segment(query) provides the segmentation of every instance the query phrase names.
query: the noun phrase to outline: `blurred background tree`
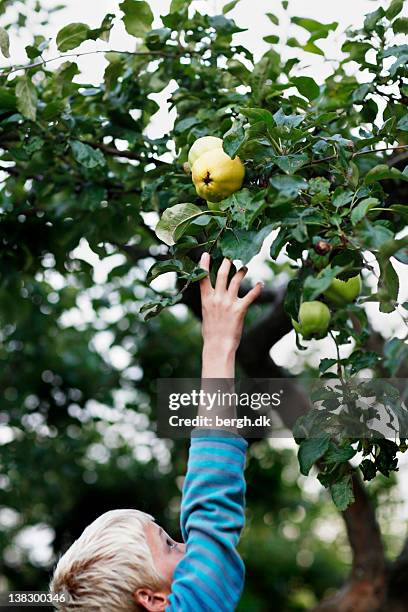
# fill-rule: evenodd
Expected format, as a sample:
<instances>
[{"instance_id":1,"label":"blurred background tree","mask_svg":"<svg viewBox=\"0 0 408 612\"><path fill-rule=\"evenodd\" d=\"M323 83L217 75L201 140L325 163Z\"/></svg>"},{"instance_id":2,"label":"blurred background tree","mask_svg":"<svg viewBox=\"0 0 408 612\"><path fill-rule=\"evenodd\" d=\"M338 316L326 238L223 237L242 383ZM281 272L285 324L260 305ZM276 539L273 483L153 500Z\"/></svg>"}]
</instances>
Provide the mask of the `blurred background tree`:
<instances>
[{"instance_id":1,"label":"blurred background tree","mask_svg":"<svg viewBox=\"0 0 408 612\"><path fill-rule=\"evenodd\" d=\"M403 35L406 23L399 0L367 17L363 30L350 34L340 61L319 93L313 79L297 82L298 92L285 97L300 53L322 55L316 41L324 40L338 26L291 17L291 27L303 28L309 35L305 43L292 37L289 28L283 45L292 50L292 59L282 59L275 48L280 34L278 16L268 13L270 48L254 66L252 52L234 41L241 30L229 16L238 2L227 3L222 14L209 15L194 11L187 0L173 0L158 29L147 2L126 0L95 29L83 23L65 24L48 39L58 3L2 0L0 46L6 59L20 39L31 38L24 66L16 66L12 56L0 73L0 488L1 589L45 590L55 559L96 515L116 507L135 507L153 514L166 529L177 535L181 485L187 458L187 443L157 439L155 432L155 382L158 377L199 377L201 343L196 285L173 298L174 277L146 282L146 272L156 263L167 272L169 252L152 231L161 211L180 202L199 202L182 165L193 139L208 133L224 136L242 107L278 108L284 103L307 111L318 95L324 108L314 108L315 117L335 111L313 124L331 140L332 166L316 172L340 174L336 165L346 159L350 141L364 122L364 147L385 143L395 150L406 134L406 45L397 45L387 54L386 28ZM240 546L247 568L246 589L239 609L254 612L309 610L344 584L353 565L351 579L338 597L318 609L375 611L385 604L390 612L405 610L408 549L401 551L395 478L378 477L365 491L357 482L356 503L344 512L349 542L339 514L318 481L300 475L293 443L258 441L251 445L248 467L248 523ZM294 273L285 256L267 269L268 288L251 315L240 353L241 373L280 377L285 373L270 356L281 339L296 352L283 294ZM382 176L393 195L385 205L399 205L393 224L377 216L375 235L384 240L404 229L406 217L406 151L387 151L386 164L396 172ZM407 361L407 348L390 329L376 335L364 317L365 348L383 355L383 375L395 375ZM394 90L381 83L383 64L377 66L373 83L368 89L344 70L345 63L366 71L370 39L386 64L392 56ZM167 96L156 97L168 88L176 125L159 138L148 137L148 128ZM85 82L78 66L81 55L105 53L107 62L104 80L98 84ZM383 160L374 154L359 158L351 181L365 175ZM305 357L298 351L296 369L317 376L318 367L311 351ZM108 41L115 28L132 40L128 51L122 51ZM152 311L179 302L146 323L138 311L148 301ZM378 507L387 555L394 563L389 573L373 508ZM256 166L249 168L250 187L259 186ZM380 129L374 122L385 101L387 111ZM380 301L397 303L388 284ZM250 126L261 147L263 125ZM274 189L286 198L287 182ZM399 249L398 262L407 263L405 250ZM231 141L243 144L239 129ZM369 241L370 225L360 239ZM320 356L324 350L317 342L313 347ZM287 1L278 10L287 16ZM198 247L195 239L183 248Z\"/></svg>"}]
</instances>

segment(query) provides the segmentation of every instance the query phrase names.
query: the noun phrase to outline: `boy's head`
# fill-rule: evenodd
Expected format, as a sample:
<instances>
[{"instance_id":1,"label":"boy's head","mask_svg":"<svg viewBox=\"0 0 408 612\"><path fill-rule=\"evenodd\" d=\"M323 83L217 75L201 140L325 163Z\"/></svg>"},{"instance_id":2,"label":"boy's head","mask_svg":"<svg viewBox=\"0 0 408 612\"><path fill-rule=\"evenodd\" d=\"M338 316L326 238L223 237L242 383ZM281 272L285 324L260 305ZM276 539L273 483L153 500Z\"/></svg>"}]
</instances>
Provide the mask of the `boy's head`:
<instances>
[{"instance_id":1,"label":"boy's head","mask_svg":"<svg viewBox=\"0 0 408 612\"><path fill-rule=\"evenodd\" d=\"M174 541L156 524L151 516L136 510L115 510L102 515L86 528L82 534L59 560L50 586L52 594L62 596L64 603L56 603L57 608L64 612L88 612L92 611L133 612L140 610L159 612L166 608L176 565L184 555L185 546Z\"/></svg>"}]
</instances>

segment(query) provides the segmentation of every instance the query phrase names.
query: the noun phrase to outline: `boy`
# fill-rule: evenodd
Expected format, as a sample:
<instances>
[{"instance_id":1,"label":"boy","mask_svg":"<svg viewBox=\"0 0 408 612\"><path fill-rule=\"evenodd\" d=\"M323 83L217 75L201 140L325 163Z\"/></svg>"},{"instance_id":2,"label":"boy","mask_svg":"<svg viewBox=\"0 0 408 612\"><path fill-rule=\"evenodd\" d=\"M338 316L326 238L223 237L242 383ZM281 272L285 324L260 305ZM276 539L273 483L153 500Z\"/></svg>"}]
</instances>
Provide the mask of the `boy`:
<instances>
[{"instance_id":1,"label":"boy","mask_svg":"<svg viewBox=\"0 0 408 612\"><path fill-rule=\"evenodd\" d=\"M187 474L184 485L181 512L181 529L186 544L176 543L154 521L152 517L136 510L119 510L106 513L91 524L58 562L51 584L51 592L66 601L57 607L64 612L129 612L137 610L183 612L232 612L236 607L243 587L244 567L236 549L244 521L244 504L245 482L243 476L246 442L233 432L195 430L191 442ZM235 354L240 341L246 312L250 305L261 294L262 284L258 283L243 299L238 298L238 290L246 272L246 267L237 272L228 285L228 278L231 262L225 258L218 272L214 289L209 279L210 255L204 252L199 265L209 273L200 283L203 318L202 331L204 343L203 348L202 379L233 379L235 371Z\"/></svg>"}]
</instances>

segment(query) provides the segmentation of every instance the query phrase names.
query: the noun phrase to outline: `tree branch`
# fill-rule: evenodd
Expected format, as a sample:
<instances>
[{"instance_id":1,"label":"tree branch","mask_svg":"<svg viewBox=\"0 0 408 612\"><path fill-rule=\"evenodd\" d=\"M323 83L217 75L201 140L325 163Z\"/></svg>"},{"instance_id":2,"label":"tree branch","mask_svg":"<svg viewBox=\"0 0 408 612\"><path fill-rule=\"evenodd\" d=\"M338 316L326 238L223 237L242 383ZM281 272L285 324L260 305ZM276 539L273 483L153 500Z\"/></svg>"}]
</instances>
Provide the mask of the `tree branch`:
<instances>
[{"instance_id":1,"label":"tree branch","mask_svg":"<svg viewBox=\"0 0 408 612\"><path fill-rule=\"evenodd\" d=\"M158 159L154 157L144 157L138 153L126 150L120 150L113 146L103 144L90 141L82 141L86 144L94 148L100 150L106 154L112 156L121 157L141 162L148 163L154 163L157 165L170 165L166 162Z\"/></svg>"},{"instance_id":2,"label":"tree branch","mask_svg":"<svg viewBox=\"0 0 408 612\"><path fill-rule=\"evenodd\" d=\"M27 70L36 68L41 66L45 66L49 63L68 58L76 57L76 58L89 55L100 54L113 53L132 56L159 57L175 58L180 57L180 53L166 53L162 51L158 51L134 52L122 50L104 49L106 50L96 50L84 52L70 53L63 54L47 59L42 59L39 61L26 64L22 64L6 69L0 70L0 77L8 76L13 73L22 70ZM186 51L187 54L191 53Z\"/></svg>"},{"instance_id":3,"label":"tree branch","mask_svg":"<svg viewBox=\"0 0 408 612\"><path fill-rule=\"evenodd\" d=\"M315 608L314 612L380 612L385 601L387 572L384 550L379 527L376 518L374 509L359 476L354 472L353 477L353 485L355 501L343 514L349 541L353 554L353 562L351 575L345 586L334 596L324 601Z\"/></svg>"}]
</instances>

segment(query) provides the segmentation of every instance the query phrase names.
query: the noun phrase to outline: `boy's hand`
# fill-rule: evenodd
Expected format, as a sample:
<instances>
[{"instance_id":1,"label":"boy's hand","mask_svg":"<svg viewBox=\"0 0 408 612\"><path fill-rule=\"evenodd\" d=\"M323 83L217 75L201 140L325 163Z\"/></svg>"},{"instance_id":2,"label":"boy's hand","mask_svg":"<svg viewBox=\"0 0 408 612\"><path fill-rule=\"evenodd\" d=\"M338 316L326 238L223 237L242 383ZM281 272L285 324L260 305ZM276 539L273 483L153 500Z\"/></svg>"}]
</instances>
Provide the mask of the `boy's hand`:
<instances>
[{"instance_id":1,"label":"boy's hand","mask_svg":"<svg viewBox=\"0 0 408 612\"><path fill-rule=\"evenodd\" d=\"M202 308L202 333L204 342L203 359L203 377L210 378L234 378L234 362L235 354L241 339L245 315L249 307L260 295L264 284L260 282L243 298L239 298L238 293L240 285L247 271L245 267L240 269L234 276L228 286L228 276L231 266L231 261L225 258L218 271L215 288L212 287L209 274L200 281ZM210 269L210 257L209 253L203 253L199 266L209 273Z\"/></svg>"}]
</instances>

